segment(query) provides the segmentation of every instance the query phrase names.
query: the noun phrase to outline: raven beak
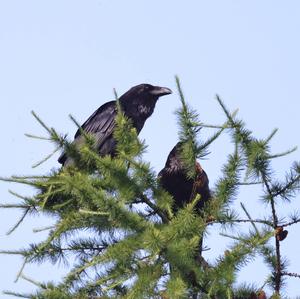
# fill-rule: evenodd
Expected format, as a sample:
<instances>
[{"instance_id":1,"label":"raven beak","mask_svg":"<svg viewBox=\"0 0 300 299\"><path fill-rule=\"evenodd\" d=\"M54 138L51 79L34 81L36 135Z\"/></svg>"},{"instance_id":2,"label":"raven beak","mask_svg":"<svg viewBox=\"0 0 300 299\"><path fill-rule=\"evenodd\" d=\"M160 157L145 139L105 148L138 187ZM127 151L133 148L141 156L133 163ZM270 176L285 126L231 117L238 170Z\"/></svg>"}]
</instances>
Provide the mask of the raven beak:
<instances>
[{"instance_id":1,"label":"raven beak","mask_svg":"<svg viewBox=\"0 0 300 299\"><path fill-rule=\"evenodd\" d=\"M155 86L153 90L150 91L151 94L159 97L162 96L167 95L172 93L172 90L166 87L163 87Z\"/></svg>"}]
</instances>

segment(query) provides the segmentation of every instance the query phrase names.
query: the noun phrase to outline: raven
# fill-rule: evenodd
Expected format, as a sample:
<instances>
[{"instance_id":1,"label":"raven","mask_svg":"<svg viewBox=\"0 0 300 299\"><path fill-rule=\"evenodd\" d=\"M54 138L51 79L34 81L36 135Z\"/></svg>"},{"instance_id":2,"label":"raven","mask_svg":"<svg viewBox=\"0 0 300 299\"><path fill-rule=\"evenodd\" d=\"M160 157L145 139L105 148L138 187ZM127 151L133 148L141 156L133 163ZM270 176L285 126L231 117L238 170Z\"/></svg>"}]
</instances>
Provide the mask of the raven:
<instances>
[{"instance_id":1,"label":"raven","mask_svg":"<svg viewBox=\"0 0 300 299\"><path fill-rule=\"evenodd\" d=\"M197 203L195 208L199 212L203 207L205 202L209 200L211 196L209 188L209 183L208 176L199 163L195 160L195 165L196 175L195 179L188 177L183 163L180 158L180 148L182 144L180 141L174 147L169 154L164 168L159 172L158 177L161 186L173 196L175 205L174 210L175 212L186 205L188 203L193 200L196 194L202 195L200 199Z\"/></svg>"},{"instance_id":2,"label":"raven","mask_svg":"<svg viewBox=\"0 0 300 299\"><path fill-rule=\"evenodd\" d=\"M159 184L173 197L174 201L173 211L176 213L181 208L194 199L197 194L201 196L200 200L197 202L195 208L197 212L200 212L206 202L211 198L208 176L199 163L195 160L195 167L196 175L194 179L188 177L184 163L180 157L180 153L182 142L178 142L174 147L169 154L164 168L159 172L158 176ZM203 244L203 236L201 235L198 246L198 251L194 255L195 262L205 268L210 267L202 256ZM184 275L186 282L194 287L201 288L198 283L194 271L190 271ZM172 269L171 265L169 269Z\"/></svg>"},{"instance_id":3,"label":"raven","mask_svg":"<svg viewBox=\"0 0 300 299\"><path fill-rule=\"evenodd\" d=\"M170 89L165 87L153 86L149 84L141 84L131 88L118 99L122 110L127 117L131 119L133 127L135 128L138 134L142 129L147 118L151 116L154 110L157 101L159 97L173 93ZM110 101L101 106L84 122L81 128L84 132L94 135L96 142L96 147L100 156L110 155L114 156L116 149L116 141L113 136L114 129L116 124L115 122L115 118L117 114L117 105L116 101ZM68 157L64 151L59 158L58 162L65 166L72 164L73 162L72 158ZM75 140L73 141L76 145L80 145L85 140L81 134L81 130L78 129L74 137Z\"/></svg>"}]
</instances>

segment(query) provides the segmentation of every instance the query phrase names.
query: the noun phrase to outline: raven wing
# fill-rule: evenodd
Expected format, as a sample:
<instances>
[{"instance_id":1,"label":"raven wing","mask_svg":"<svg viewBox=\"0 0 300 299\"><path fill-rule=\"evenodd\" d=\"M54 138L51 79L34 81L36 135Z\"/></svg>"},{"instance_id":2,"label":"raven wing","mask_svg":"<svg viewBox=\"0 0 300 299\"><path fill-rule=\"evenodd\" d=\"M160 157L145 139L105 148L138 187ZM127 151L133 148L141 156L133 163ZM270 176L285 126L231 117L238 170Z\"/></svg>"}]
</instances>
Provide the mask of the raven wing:
<instances>
[{"instance_id":1,"label":"raven wing","mask_svg":"<svg viewBox=\"0 0 300 299\"><path fill-rule=\"evenodd\" d=\"M107 137L111 135L115 126L115 119L117 112L116 101L111 101L104 104L97 109L83 124L80 129L77 130L74 137L74 143L80 145L83 141L81 135L81 129L85 131L86 133L95 135L96 142L98 148L105 141ZM68 157L64 151L58 159L58 162L62 164L68 163Z\"/></svg>"},{"instance_id":2,"label":"raven wing","mask_svg":"<svg viewBox=\"0 0 300 299\"><path fill-rule=\"evenodd\" d=\"M117 115L116 101L111 101L106 103L101 106L85 121L81 127L81 129L90 134L101 133L105 136L106 136L112 133L112 130L114 126L115 119L116 113ZM78 129L74 137L75 139L81 135L81 131L82 130Z\"/></svg>"}]
</instances>

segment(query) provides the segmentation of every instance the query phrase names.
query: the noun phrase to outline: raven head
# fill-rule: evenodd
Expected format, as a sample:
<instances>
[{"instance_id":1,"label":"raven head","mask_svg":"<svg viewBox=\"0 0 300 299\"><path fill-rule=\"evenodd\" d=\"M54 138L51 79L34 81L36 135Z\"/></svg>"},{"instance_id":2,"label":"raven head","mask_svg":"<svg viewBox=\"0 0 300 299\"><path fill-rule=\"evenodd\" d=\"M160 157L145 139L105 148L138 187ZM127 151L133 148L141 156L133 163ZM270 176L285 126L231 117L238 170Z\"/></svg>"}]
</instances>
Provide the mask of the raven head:
<instances>
[{"instance_id":1,"label":"raven head","mask_svg":"<svg viewBox=\"0 0 300 299\"><path fill-rule=\"evenodd\" d=\"M124 94L124 96L131 97L136 97L146 99L146 98L151 99L155 99L156 101L159 97L170 94L172 93L171 89L170 89L166 87L154 86L150 84L139 84L139 85L132 87L129 91Z\"/></svg>"},{"instance_id":2,"label":"raven head","mask_svg":"<svg viewBox=\"0 0 300 299\"><path fill-rule=\"evenodd\" d=\"M138 133L142 129L147 118L151 116L154 110L157 100L162 96L172 93L170 89L165 87L153 86L149 84L139 84L141 85L134 86L119 98L120 103L123 110L126 116L130 118L133 122L133 124Z\"/></svg>"}]
</instances>

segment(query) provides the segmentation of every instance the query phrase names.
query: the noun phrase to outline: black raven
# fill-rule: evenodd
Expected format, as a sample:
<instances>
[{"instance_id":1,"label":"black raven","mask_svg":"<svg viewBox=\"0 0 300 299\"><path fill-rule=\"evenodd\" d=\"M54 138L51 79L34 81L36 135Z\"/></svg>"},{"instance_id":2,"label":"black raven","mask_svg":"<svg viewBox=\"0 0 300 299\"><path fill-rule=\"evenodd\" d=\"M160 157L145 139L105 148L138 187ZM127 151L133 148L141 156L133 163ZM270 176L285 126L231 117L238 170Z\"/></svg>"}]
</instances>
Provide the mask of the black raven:
<instances>
[{"instance_id":1,"label":"black raven","mask_svg":"<svg viewBox=\"0 0 300 299\"><path fill-rule=\"evenodd\" d=\"M194 199L197 194L201 196L200 200L196 203L195 210L199 213L204 205L211 197L209 186L209 180L207 175L201 166L199 162L195 161L195 168L196 174L195 178L188 177L185 167L180 157L180 152L182 143L178 142L174 147L169 154L164 168L159 172L158 177L160 185L173 196L174 202L173 210L176 212ZM195 256L196 260L207 267L207 264L201 256L203 240L201 236L199 243L199 252Z\"/></svg>"},{"instance_id":2,"label":"black raven","mask_svg":"<svg viewBox=\"0 0 300 299\"><path fill-rule=\"evenodd\" d=\"M149 84L141 84L131 88L119 98L120 105L122 110L127 117L131 119L133 126L137 131L138 135L142 129L147 118L151 116L154 110L157 101L159 97L173 93L170 89L165 87L153 86ZM115 125L115 118L117 114L117 108L116 101L110 101L101 106L87 119L81 127L85 132L94 135L96 142L96 147L100 156L109 155L113 156L115 154L116 146L116 141L113 136ZM71 157L70 159L64 151L57 161L65 166L73 163ZM79 129L74 136L74 143L80 145L84 140Z\"/></svg>"},{"instance_id":3,"label":"black raven","mask_svg":"<svg viewBox=\"0 0 300 299\"><path fill-rule=\"evenodd\" d=\"M160 184L163 188L171 194L174 199L175 206L173 208L175 212L177 211L192 200L193 200L197 193L201 195L200 199L195 206L196 210L199 211L203 208L205 202L209 200L211 196L209 188L209 182L208 177L206 173L197 161L195 161L195 165L196 175L195 179L189 178L187 175L186 170L183 163L180 158L180 152L181 142L178 142L174 147L169 154L164 168L159 172L158 176Z\"/></svg>"},{"instance_id":4,"label":"black raven","mask_svg":"<svg viewBox=\"0 0 300 299\"><path fill-rule=\"evenodd\" d=\"M196 175L194 179L188 177L187 174L186 169L180 157L180 152L182 143L178 142L174 147L169 154L164 168L158 173L158 179L161 186L172 195L174 202L173 211L176 213L179 209L184 207L185 205L193 200L197 194L201 195L200 200L196 203L195 210L199 213L206 202L211 198L208 176L199 163L195 160L195 167ZM199 241L198 248L199 250L194 254L195 262L205 268L210 267L202 256L203 245L203 237L201 236ZM194 287L200 288L199 287L194 271L190 271L184 275L186 282ZM172 269L171 265L169 269Z\"/></svg>"}]
</instances>

